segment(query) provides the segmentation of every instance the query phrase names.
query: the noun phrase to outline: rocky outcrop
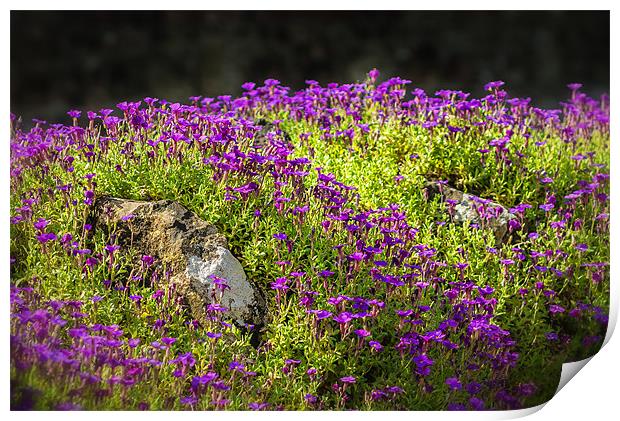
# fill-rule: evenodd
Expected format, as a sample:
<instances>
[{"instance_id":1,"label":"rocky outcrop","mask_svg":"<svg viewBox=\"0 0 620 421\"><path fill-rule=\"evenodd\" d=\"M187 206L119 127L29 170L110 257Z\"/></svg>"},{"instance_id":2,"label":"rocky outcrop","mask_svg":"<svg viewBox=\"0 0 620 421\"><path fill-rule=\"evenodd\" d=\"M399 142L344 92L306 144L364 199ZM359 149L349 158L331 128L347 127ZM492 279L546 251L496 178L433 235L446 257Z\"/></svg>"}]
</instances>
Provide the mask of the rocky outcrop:
<instances>
[{"instance_id":1,"label":"rocky outcrop","mask_svg":"<svg viewBox=\"0 0 620 421\"><path fill-rule=\"evenodd\" d=\"M126 200L112 197L101 197L95 203L93 219L96 228L115 230L119 245L128 246L142 254L153 256L171 272L169 282L174 282L189 304L194 317L202 322L207 316L206 308L211 304L217 303L228 308L227 314L239 325L251 324L263 326L266 309L265 300L260 290L247 277L240 263L228 249L225 237L212 225L204 221L174 201L166 200L151 202ZM213 283L222 282L218 279L224 279L228 287L222 290Z\"/></svg>"},{"instance_id":2,"label":"rocky outcrop","mask_svg":"<svg viewBox=\"0 0 620 421\"><path fill-rule=\"evenodd\" d=\"M508 211L505 207L498 203L469 194L463 192L436 181L425 183L425 188L428 194L429 199L435 196L439 195L444 203L445 202L451 217L454 222L459 223L469 222L471 224L476 224L482 228L488 228L493 231L497 244L506 240L510 220L517 217Z\"/></svg>"}]
</instances>

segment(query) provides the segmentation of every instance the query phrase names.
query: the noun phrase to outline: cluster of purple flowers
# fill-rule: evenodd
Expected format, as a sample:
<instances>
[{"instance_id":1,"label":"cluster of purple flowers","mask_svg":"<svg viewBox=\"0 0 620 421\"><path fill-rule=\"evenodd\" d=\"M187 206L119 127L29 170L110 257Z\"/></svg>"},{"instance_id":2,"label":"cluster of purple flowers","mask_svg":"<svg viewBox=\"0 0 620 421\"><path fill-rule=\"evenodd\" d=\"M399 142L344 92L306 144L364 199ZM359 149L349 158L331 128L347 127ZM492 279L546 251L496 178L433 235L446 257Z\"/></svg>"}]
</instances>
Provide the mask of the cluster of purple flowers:
<instances>
[{"instance_id":1,"label":"cluster of purple flowers","mask_svg":"<svg viewBox=\"0 0 620 421\"><path fill-rule=\"evenodd\" d=\"M407 214L397 203L369 209L359 205L360 194L329 171L313 166L312 155L301 158L279 119L265 135L255 118L259 115L283 115L316 131L299 134L301 144L307 146L311 135L325 142L339 142L355 150L391 120L405 127L417 127L431 137L441 132L454 145L467 135L484 137L487 132L503 133L478 152L485 166L492 151L500 172L521 166L526 158L513 144L534 141L542 148L537 132L559 137L573 152L582 139L609 133L609 103L590 99L573 85L572 98L559 110L544 110L531 106L528 99L508 98L499 81L485 85L488 95L477 100L460 91L438 91L434 98L417 88L407 97L405 80L396 77L375 86L378 71L372 70L367 83L322 86L310 80L307 88L293 94L273 78L260 87L248 82L241 97L193 98L190 106L151 98L117 105L123 117L108 109L87 113L88 126L79 127L80 111L71 111L72 126L38 122L28 133L15 128L11 142L11 192L20 195L10 220L22 236L34 236L44 255L56 250L72 258L86 279L115 275L116 257L124 252L112 241L96 250L85 247L92 230L85 217L94 203L101 174L76 175L93 166L124 175L134 165L170 166L192 161L206 169L229 207L251 212L256 228L268 215L280 217L280 230L269 237L277 262L267 262L281 274L263 285L273 291L276 312L297 300L317 342L329 336L349 345L353 355L398 362L415 382L378 388L347 372L335 379L309 368L306 376L333 382L332 391L336 405L348 406L354 392L370 385L367 401L393 404L413 388L427 394L442 387L453 399L450 409L519 408L536 390L530 383L511 385L508 374L519 362L518 344L512 334L498 323L498 290L469 280L470 263L448 264L441 250L418 241L420 230L409 225ZM178 402L186 407L227 408L233 400L232 386L251 383L256 374L239 361L232 361L225 372L214 369L215 343L222 333L208 331L212 355L207 371L196 373L197 362L192 353L182 352L172 359L172 351L182 341L163 335L149 347L139 346L139 338L126 338L120 327L83 323L82 302L43 302L33 288L12 288L11 362L19 372L35 367L52 378L83 378L83 387L74 394L102 398L165 375L160 367L173 366L172 376L183 381ZM544 283L577 278L575 271L589 274L588 291L594 291L609 276L604 263L592 262L566 268L562 263L572 250L548 248L550 242L527 230L531 220L538 220L537 231L552 232L557 242L586 229L608 234L608 174L598 171L589 179L577 181L578 189L561 195L552 189L557 176L540 175L545 201L537 206L522 203L511 208L510 233L526 237L528 242L499 250L489 247L486 259L502 269L504 285L516 285L515 272L528 269L536 283L526 283L514 294L521 308L541 296L548 311L544 316L560 328L562 318L607 326L605 310L591 303L566 301ZM331 255L322 254L320 266L298 267L305 252L298 247L301 236L331 249ZM224 279L214 278L213 302L207 310L213 327L228 327L226 308L218 303L216 291L230 288ZM70 233L61 221L46 217L46 204L56 201L81 225ZM160 276L156 256L142 255L137 280L151 272L154 285ZM485 199L476 198L476 210L484 221L496 219L500 212ZM162 304L162 316L153 327L164 333L167 313L173 311L159 289L150 298ZM287 359L277 375L298 376L296 367L313 361ZM146 297L131 293L125 283L105 284L120 289L141 310ZM570 341L565 333L547 332L546 339L551 343ZM57 184L29 189L33 175ZM588 158L594 166L593 154L572 156L578 170ZM252 410L269 409L267 401L246 404ZM573 242L574 251L588 253L588 243ZM308 405L316 405L321 398L309 393L304 398ZM600 338L593 334L583 339L584 346L597 343ZM586 206L597 214L593 221L584 221ZM370 125L365 116L373 109L376 124ZM446 203L450 215L455 203Z\"/></svg>"}]
</instances>

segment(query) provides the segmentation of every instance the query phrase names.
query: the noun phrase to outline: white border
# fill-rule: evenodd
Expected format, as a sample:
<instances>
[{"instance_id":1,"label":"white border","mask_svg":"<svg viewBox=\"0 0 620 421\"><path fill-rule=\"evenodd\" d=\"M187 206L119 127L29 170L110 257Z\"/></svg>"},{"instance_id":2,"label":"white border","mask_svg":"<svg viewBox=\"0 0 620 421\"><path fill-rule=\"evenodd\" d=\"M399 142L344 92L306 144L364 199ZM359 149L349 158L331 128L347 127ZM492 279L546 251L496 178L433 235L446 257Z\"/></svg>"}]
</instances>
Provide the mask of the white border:
<instances>
[{"instance_id":1,"label":"white border","mask_svg":"<svg viewBox=\"0 0 620 421\"><path fill-rule=\"evenodd\" d=\"M477 413L465 412L454 413L436 412L366 412L346 413L335 412L307 413L253 413L249 412L199 413L148 413L148 418L164 419L170 416L203 420L205 416L221 419L232 419L241 416L257 419L287 418L291 417L328 419L353 416L375 420L379 417L410 419L418 416L427 419L508 419L531 414L530 419L610 419L609 414L617 413L617 392L620 373L618 358L620 347L617 336L612 337L608 334L604 348L587 363L588 368L578 373L574 379L566 384L553 399L545 405L532 409L516 411ZM60 10L96 10L102 7L112 10L134 10L143 8L185 10L284 10L291 9L314 10L483 10L545 10L549 9L572 10L611 10L611 75L618 72L617 55L612 46L617 46L618 22L612 1L592 1L587 2L524 0L500 4L496 1L454 1L412 2L384 0L380 2L367 0L334 1L316 0L312 2L266 1L259 2L230 0L226 2L207 2L177 0L173 2L157 0L134 2L111 0L104 2L86 2L82 1L56 1L52 5ZM0 221L6 221L0 224L0 279L4 288L0 318L5 328L0 358L4 363L0 369L0 400L4 411L9 411L9 376L8 365L9 357L8 330L8 256L9 216L8 129L1 141L0 168L3 174L0 183ZM110 415L105 412L75 413L48 412L44 413L13 413L9 415L22 418L80 419L85 416L104 419ZM616 326L618 309L618 296L617 267L613 262L610 267L612 280L612 305L610 311L610 334ZM10 110L8 93L10 88L9 69L10 61L6 60L2 70L2 85L3 98L0 115L7 119ZM10 15L6 8L2 16L2 57L9 57ZM8 5L15 10L37 10L49 8L49 2L25 0ZM611 256L618 256L616 220L614 214L611 218ZM611 201L614 205L619 196L614 167L612 166ZM616 126L618 114L612 102L612 139L617 139L618 133ZM612 76L610 98L618 98L616 86ZM612 141L612 162L618 162L618 149ZM141 414L126 412L115 412L114 416L123 418ZM575 374L574 365L562 373L565 378Z\"/></svg>"}]
</instances>

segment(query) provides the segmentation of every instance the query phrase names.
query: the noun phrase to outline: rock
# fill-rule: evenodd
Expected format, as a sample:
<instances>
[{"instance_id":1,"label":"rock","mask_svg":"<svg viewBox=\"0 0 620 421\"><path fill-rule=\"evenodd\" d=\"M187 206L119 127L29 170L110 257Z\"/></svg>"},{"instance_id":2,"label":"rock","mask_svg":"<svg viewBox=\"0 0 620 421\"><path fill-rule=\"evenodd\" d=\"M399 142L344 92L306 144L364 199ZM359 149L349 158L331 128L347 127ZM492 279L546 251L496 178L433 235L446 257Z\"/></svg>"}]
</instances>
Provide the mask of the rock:
<instances>
[{"instance_id":1,"label":"rock","mask_svg":"<svg viewBox=\"0 0 620 421\"><path fill-rule=\"evenodd\" d=\"M291 141L290 135L285 131L281 129L274 123L270 122L263 118L260 118L254 122L257 127L260 127L260 130L255 134L253 142L253 146L259 148L266 147L270 142L270 135L278 139L282 139L287 142Z\"/></svg>"},{"instance_id":2,"label":"rock","mask_svg":"<svg viewBox=\"0 0 620 421\"><path fill-rule=\"evenodd\" d=\"M497 245L506 240L510 220L517 217L508 211L505 207L498 203L469 194L463 192L435 181L431 182L427 182L424 186L430 198L436 195L440 195L450 210L454 222L461 223L468 222L471 224L477 224L483 228L489 228L493 231Z\"/></svg>"},{"instance_id":3,"label":"rock","mask_svg":"<svg viewBox=\"0 0 620 421\"><path fill-rule=\"evenodd\" d=\"M169 282L173 282L190 305L193 317L200 321L207 320L206 307L213 302L214 291L213 276L225 279L229 287L221 295L219 304L229 308L228 314L238 325L251 324L262 326L265 320L266 306L262 293L247 277L240 262L228 251L226 238L212 225L205 222L176 202L169 200L150 202L126 200L112 197L101 197L96 200L92 219L95 230L100 228L117 233L117 243L122 246L129 246L143 255L152 255L170 271Z\"/></svg>"}]
</instances>

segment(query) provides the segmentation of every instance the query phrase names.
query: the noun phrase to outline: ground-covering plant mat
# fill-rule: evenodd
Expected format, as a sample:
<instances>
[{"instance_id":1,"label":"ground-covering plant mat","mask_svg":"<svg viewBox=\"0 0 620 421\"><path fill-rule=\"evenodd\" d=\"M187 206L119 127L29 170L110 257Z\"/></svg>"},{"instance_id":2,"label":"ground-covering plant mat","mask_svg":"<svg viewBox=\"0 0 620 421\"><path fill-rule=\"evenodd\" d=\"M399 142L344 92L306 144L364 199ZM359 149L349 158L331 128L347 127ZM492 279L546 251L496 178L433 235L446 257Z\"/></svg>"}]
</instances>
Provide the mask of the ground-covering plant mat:
<instances>
[{"instance_id":1,"label":"ground-covering plant mat","mask_svg":"<svg viewBox=\"0 0 620 421\"><path fill-rule=\"evenodd\" d=\"M261 86L246 82L242 96L191 97L187 105L151 98L93 112L69 111L70 125L35 122L34 128L22 131L18 117L11 116L10 200L11 404L13 409L165 410L498 410L531 407L550 400L557 388L562 363L587 358L598 351L606 332L609 297L609 100L589 98L577 83L568 86L567 100L554 109L536 108L528 98L510 98L501 82L489 82L481 99L460 91L444 90L429 94L397 77L378 83L375 69L363 83L321 85L309 80L305 89L295 92L270 78ZM175 256L151 241L150 254L137 247L145 219L129 213L105 229L97 221L97 204L110 198L178 206L180 214L214 228L265 304L256 321L233 315L222 298L234 289L224 277L210 276L205 305L192 301L178 282ZM470 199L468 203L447 197L450 190ZM499 235L496 230L500 216L505 230Z\"/></svg>"}]
</instances>

